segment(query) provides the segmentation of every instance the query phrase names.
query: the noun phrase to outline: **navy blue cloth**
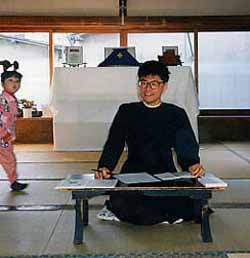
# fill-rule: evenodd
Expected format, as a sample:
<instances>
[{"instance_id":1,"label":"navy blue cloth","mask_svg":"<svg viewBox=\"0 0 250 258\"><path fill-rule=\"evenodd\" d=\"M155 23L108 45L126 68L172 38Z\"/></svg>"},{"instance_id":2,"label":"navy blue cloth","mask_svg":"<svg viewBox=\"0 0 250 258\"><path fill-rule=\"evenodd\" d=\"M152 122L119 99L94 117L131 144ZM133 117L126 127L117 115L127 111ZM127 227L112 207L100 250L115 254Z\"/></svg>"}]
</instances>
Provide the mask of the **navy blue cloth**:
<instances>
[{"instance_id":1,"label":"navy blue cloth","mask_svg":"<svg viewBox=\"0 0 250 258\"><path fill-rule=\"evenodd\" d=\"M102 62L98 65L99 67L112 66L139 66L140 64L128 51L127 49L122 49L114 49L112 53Z\"/></svg>"}]
</instances>

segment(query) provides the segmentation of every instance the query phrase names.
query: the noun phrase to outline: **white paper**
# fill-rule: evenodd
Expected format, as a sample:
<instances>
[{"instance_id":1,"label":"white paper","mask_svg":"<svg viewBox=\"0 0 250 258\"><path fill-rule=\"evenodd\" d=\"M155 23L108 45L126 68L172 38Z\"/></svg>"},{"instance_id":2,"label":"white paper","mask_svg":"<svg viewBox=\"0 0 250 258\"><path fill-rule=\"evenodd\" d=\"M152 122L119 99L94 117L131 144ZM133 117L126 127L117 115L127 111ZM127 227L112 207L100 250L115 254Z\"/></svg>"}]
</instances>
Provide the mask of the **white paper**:
<instances>
[{"instance_id":1,"label":"white paper","mask_svg":"<svg viewBox=\"0 0 250 258\"><path fill-rule=\"evenodd\" d=\"M214 174L210 172L206 172L205 175L199 178L198 179L199 182L204 186L208 188L211 187L221 187L223 188L228 186L228 184L219 178L214 175Z\"/></svg>"},{"instance_id":2,"label":"white paper","mask_svg":"<svg viewBox=\"0 0 250 258\"><path fill-rule=\"evenodd\" d=\"M191 179L196 177L194 176L188 172L179 172L175 173L165 172L166 173L155 174L154 176L162 180L163 181L177 180L182 179Z\"/></svg>"},{"instance_id":3,"label":"white paper","mask_svg":"<svg viewBox=\"0 0 250 258\"><path fill-rule=\"evenodd\" d=\"M145 172L142 172L138 173L127 173L121 174L114 176L117 179L121 182L125 184L134 184L145 183L149 183L160 182L160 180L149 174Z\"/></svg>"},{"instance_id":4,"label":"white paper","mask_svg":"<svg viewBox=\"0 0 250 258\"><path fill-rule=\"evenodd\" d=\"M83 174L79 175L68 175L65 179L60 182L58 186L55 187L55 189L60 190L67 190L82 189L86 189L105 188L114 188L118 182L118 180L114 179L108 179L100 180L94 179L94 174Z\"/></svg>"}]
</instances>

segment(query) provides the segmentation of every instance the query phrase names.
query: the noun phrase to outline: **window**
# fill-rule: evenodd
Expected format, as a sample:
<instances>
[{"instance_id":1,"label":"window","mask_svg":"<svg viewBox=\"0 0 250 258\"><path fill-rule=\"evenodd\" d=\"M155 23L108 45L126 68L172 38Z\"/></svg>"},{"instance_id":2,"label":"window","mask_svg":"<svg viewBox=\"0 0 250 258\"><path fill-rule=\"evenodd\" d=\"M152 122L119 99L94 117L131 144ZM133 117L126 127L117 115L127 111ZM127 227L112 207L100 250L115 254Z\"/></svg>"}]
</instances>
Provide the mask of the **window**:
<instances>
[{"instance_id":1,"label":"window","mask_svg":"<svg viewBox=\"0 0 250 258\"><path fill-rule=\"evenodd\" d=\"M62 66L65 61L64 46L83 46L83 61L87 67L97 67L104 59L104 47L119 47L120 43L119 40L120 38L119 33L60 33L54 33L54 39L53 37L54 45L54 66Z\"/></svg>"},{"instance_id":2,"label":"window","mask_svg":"<svg viewBox=\"0 0 250 258\"><path fill-rule=\"evenodd\" d=\"M136 46L136 57L137 61L142 62L149 60L158 60L158 55L163 55L162 48L164 46L178 46L178 52L180 56L181 61L185 63L182 65L191 66L193 70L194 54L193 47L193 33L129 33L128 36L128 46Z\"/></svg>"},{"instance_id":3,"label":"window","mask_svg":"<svg viewBox=\"0 0 250 258\"><path fill-rule=\"evenodd\" d=\"M199 36L199 91L200 109L250 109L250 32L203 32L198 34Z\"/></svg>"},{"instance_id":4,"label":"window","mask_svg":"<svg viewBox=\"0 0 250 258\"><path fill-rule=\"evenodd\" d=\"M8 59L12 64L14 60L18 61L20 67L18 71L23 74L22 86L20 90L16 93L17 98L25 98L33 101L39 106L43 105L47 105L49 100L49 71L48 48L48 43L49 33L0 33L0 60Z\"/></svg>"}]
</instances>

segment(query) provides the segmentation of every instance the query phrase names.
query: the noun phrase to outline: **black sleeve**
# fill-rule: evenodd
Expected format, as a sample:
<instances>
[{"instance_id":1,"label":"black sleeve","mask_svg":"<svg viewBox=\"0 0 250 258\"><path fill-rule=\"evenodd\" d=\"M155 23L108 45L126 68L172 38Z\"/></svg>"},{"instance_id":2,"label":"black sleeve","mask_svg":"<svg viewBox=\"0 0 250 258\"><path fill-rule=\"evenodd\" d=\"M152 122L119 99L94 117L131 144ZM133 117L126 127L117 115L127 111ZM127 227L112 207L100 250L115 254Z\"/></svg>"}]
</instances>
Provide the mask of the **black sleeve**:
<instances>
[{"instance_id":1,"label":"black sleeve","mask_svg":"<svg viewBox=\"0 0 250 258\"><path fill-rule=\"evenodd\" d=\"M179 164L184 171L188 171L188 167L195 164L200 162L199 153L199 146L197 142L193 131L189 120L186 113L183 109L180 109L179 116L178 114L177 129L175 139L175 149L177 156L177 160Z\"/></svg>"},{"instance_id":2,"label":"black sleeve","mask_svg":"<svg viewBox=\"0 0 250 258\"><path fill-rule=\"evenodd\" d=\"M122 104L115 116L110 128L108 137L98 164L98 167L106 167L112 171L115 167L123 151L125 144L125 125L126 121L124 113L124 107Z\"/></svg>"}]
</instances>

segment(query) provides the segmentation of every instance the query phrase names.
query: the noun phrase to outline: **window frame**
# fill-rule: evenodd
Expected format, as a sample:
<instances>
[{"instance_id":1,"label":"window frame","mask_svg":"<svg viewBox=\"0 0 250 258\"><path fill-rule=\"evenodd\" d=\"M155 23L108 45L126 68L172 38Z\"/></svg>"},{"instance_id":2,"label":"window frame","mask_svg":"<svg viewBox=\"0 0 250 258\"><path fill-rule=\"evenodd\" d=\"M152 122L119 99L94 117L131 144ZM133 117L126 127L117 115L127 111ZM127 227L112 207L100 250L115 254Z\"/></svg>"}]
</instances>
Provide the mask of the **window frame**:
<instances>
[{"instance_id":1,"label":"window frame","mask_svg":"<svg viewBox=\"0 0 250 258\"><path fill-rule=\"evenodd\" d=\"M149 33L190 32L194 33L194 71L195 83L198 91L199 87L198 60L198 33L212 31L216 32L235 31L249 31L250 23L250 15L244 16L200 16L178 17L126 17L123 24L120 17L83 17L33 16L7 16L1 17L0 26L0 32L45 32L49 33L49 81L51 82L53 75L53 53L54 49L53 42L53 32L61 32L65 33L69 32L94 33L119 33L120 37L120 47L126 47L128 43L128 33ZM242 110L238 110L240 115ZM201 111L206 113L206 110ZM213 113L216 114L217 110Z\"/></svg>"}]
</instances>

